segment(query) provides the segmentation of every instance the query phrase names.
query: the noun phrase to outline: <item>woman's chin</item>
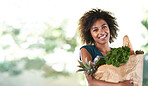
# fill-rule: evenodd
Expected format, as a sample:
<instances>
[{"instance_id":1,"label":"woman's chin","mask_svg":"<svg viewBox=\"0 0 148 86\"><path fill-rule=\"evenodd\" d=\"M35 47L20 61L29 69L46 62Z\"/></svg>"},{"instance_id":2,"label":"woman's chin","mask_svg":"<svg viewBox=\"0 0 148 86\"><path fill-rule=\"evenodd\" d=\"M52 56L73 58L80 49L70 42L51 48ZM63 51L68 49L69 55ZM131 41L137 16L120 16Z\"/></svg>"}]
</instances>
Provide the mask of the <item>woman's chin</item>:
<instances>
[{"instance_id":1,"label":"woman's chin","mask_svg":"<svg viewBox=\"0 0 148 86\"><path fill-rule=\"evenodd\" d=\"M102 42L98 42L98 44L104 45L108 43L108 41L100 41Z\"/></svg>"}]
</instances>

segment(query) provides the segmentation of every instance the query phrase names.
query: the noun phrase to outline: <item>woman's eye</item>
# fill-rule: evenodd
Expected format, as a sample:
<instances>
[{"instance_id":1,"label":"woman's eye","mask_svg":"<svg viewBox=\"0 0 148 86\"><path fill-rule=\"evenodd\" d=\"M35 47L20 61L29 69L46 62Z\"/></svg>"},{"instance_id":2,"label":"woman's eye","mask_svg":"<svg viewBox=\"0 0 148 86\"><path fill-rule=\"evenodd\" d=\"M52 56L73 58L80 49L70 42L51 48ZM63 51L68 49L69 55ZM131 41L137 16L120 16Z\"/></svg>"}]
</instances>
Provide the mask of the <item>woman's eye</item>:
<instances>
[{"instance_id":1,"label":"woman's eye","mask_svg":"<svg viewBox=\"0 0 148 86\"><path fill-rule=\"evenodd\" d=\"M97 31L99 29L93 29L93 32Z\"/></svg>"},{"instance_id":2,"label":"woman's eye","mask_svg":"<svg viewBox=\"0 0 148 86\"><path fill-rule=\"evenodd\" d=\"M106 29L107 27L108 26L103 26L102 29Z\"/></svg>"}]
</instances>

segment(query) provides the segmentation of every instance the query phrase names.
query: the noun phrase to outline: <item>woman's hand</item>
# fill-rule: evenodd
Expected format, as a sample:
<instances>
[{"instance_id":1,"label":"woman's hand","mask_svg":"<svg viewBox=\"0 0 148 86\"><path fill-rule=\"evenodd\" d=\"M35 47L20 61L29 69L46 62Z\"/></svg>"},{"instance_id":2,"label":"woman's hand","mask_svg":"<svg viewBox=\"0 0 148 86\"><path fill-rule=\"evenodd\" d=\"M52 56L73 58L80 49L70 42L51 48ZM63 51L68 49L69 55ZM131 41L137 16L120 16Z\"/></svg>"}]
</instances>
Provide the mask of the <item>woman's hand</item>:
<instances>
[{"instance_id":1,"label":"woman's hand","mask_svg":"<svg viewBox=\"0 0 148 86\"><path fill-rule=\"evenodd\" d=\"M134 86L134 82L131 80L126 80L124 81L119 83L120 85L118 86Z\"/></svg>"}]
</instances>

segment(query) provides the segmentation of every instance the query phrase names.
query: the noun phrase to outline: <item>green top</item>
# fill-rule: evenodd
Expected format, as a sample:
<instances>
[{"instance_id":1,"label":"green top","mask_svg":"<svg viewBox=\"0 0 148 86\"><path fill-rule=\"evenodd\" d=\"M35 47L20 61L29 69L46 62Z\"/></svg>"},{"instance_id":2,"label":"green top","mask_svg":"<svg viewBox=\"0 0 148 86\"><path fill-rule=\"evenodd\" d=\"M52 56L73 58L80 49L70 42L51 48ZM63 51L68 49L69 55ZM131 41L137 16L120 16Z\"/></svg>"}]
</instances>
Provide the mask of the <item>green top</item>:
<instances>
[{"instance_id":1,"label":"green top","mask_svg":"<svg viewBox=\"0 0 148 86\"><path fill-rule=\"evenodd\" d=\"M96 56L100 56L104 57L102 53L94 46L96 45L85 45L83 46L79 49L84 48L89 52L92 57L92 60L93 62ZM81 58L80 57L80 59L81 59Z\"/></svg>"}]
</instances>

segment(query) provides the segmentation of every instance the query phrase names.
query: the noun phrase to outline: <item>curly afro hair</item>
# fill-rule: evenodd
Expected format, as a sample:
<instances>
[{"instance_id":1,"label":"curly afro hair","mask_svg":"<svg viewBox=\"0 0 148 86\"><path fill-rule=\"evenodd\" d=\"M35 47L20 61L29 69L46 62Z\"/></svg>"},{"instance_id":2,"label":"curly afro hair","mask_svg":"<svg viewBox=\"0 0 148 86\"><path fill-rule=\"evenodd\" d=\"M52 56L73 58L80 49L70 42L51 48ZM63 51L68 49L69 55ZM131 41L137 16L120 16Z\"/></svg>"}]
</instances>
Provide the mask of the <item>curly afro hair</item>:
<instances>
[{"instance_id":1,"label":"curly afro hair","mask_svg":"<svg viewBox=\"0 0 148 86\"><path fill-rule=\"evenodd\" d=\"M116 18L112 16L112 13L110 12L99 9L93 9L85 13L84 14L79 20L78 28L80 35L82 43L85 44L90 45L95 44L95 42L91 35L90 30L90 29L95 22L99 19L102 19L106 21L109 27L110 31L110 37L109 41L111 44L114 40L115 38L116 40L118 33L117 35L117 31L120 29L118 29L118 25L116 21Z\"/></svg>"}]
</instances>

